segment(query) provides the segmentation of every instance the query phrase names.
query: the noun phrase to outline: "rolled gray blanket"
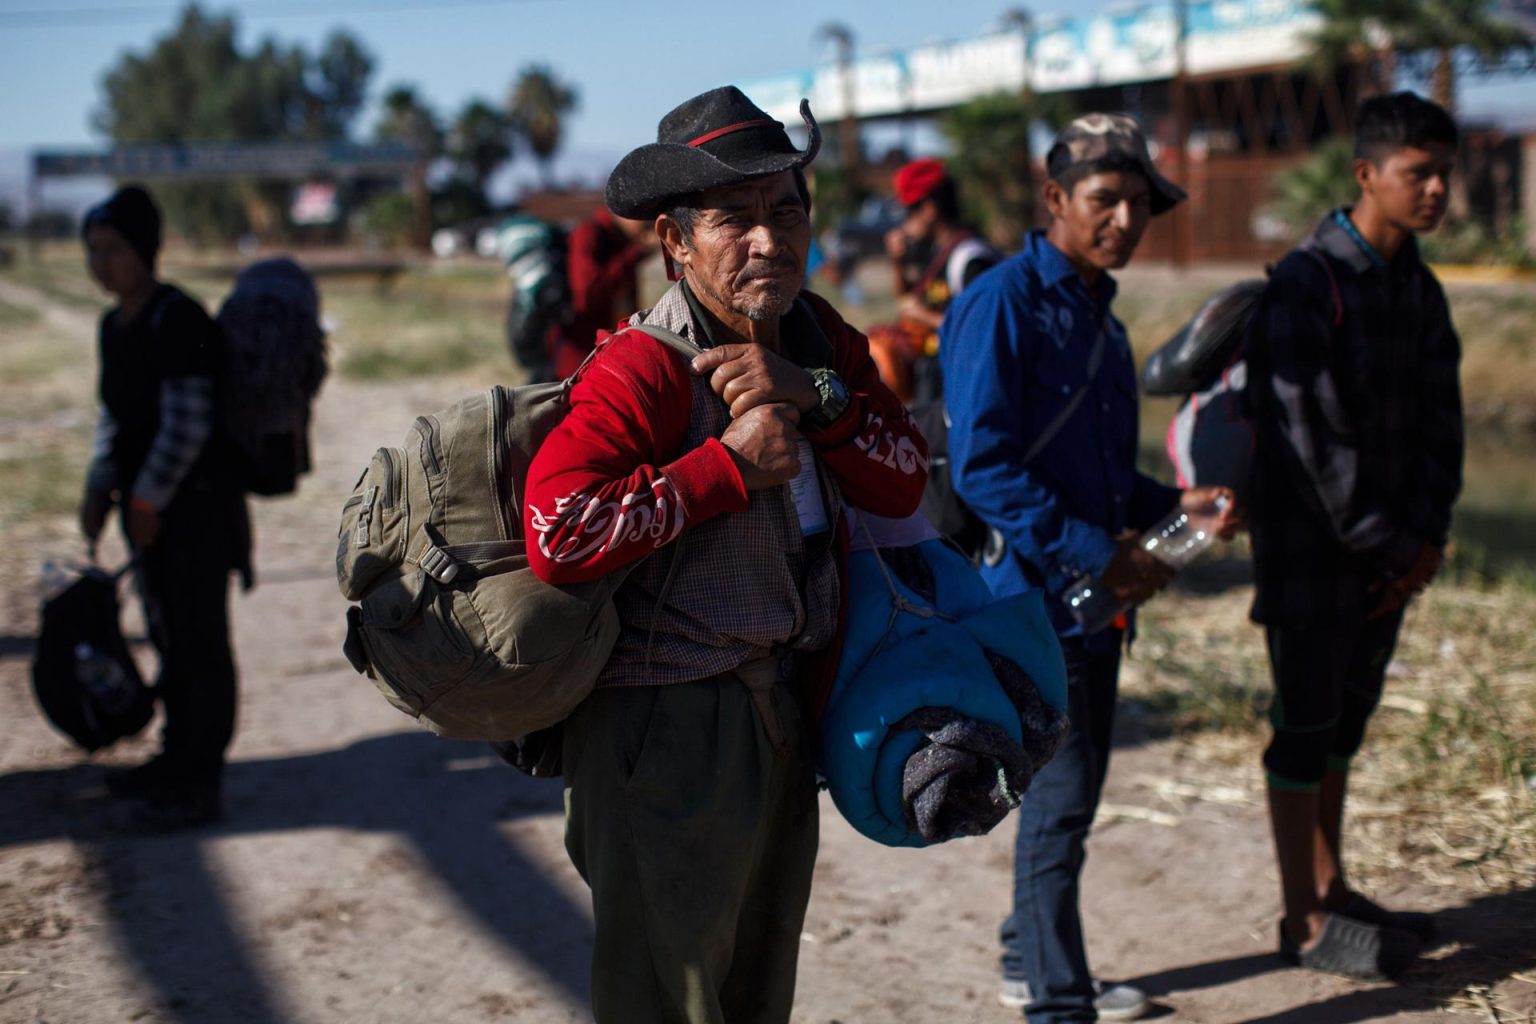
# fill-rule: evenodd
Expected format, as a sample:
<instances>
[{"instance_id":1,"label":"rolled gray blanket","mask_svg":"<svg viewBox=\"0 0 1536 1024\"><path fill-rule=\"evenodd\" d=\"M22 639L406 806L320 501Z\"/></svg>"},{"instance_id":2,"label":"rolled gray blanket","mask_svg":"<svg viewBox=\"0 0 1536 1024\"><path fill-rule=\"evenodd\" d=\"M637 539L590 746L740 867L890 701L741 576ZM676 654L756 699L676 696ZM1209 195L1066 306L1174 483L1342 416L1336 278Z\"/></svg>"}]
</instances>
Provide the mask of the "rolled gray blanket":
<instances>
[{"instance_id":1,"label":"rolled gray blanket","mask_svg":"<svg viewBox=\"0 0 1536 1024\"><path fill-rule=\"evenodd\" d=\"M921 730L928 740L906 760L902 778L902 797L907 824L928 842L940 842L958 835L985 835L1019 803L1035 774L1057 753L1070 729L1066 715L1042 700L1036 687L1015 663L989 650L987 657L1005 692L1020 713L1024 742L1018 744L999 726L977 721L948 708L923 707L905 716L892 728Z\"/></svg>"}]
</instances>

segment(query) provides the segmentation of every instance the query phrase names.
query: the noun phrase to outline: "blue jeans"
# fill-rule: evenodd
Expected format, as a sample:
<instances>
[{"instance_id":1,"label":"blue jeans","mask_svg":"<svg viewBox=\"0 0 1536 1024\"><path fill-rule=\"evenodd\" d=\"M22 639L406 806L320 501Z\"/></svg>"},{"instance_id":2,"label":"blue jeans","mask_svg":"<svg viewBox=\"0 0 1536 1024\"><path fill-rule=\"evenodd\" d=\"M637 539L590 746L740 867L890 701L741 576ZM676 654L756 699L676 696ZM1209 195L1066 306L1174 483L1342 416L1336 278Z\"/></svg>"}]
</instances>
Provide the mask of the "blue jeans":
<instances>
[{"instance_id":1,"label":"blue jeans","mask_svg":"<svg viewBox=\"0 0 1536 1024\"><path fill-rule=\"evenodd\" d=\"M1021 804L1015 860L1014 910L1001 927L1003 977L1028 981L1033 1001L1025 1010L1030 1024L1060 1024L1096 1021L1092 976L1086 960L1079 909L1079 878L1085 855L1083 847L1097 808L1108 765L1117 693L1120 647L1118 643L1103 651L1087 651L1079 637L1061 640L1068 676L1068 713L1073 727L1063 748L1032 783Z\"/></svg>"}]
</instances>

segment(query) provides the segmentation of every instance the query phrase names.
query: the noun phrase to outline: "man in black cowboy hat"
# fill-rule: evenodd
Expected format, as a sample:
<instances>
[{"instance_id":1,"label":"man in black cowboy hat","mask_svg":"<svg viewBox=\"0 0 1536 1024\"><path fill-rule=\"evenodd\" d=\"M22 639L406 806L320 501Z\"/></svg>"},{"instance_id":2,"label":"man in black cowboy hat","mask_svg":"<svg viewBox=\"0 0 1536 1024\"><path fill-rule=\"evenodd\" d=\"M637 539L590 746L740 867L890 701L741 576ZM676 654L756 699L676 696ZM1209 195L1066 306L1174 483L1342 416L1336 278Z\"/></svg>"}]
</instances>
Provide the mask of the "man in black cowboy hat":
<instances>
[{"instance_id":1,"label":"man in black cowboy hat","mask_svg":"<svg viewBox=\"0 0 1536 1024\"><path fill-rule=\"evenodd\" d=\"M811 231L804 167L816 154L820 133L804 102L807 149L796 149L784 129L731 86L692 98L661 119L657 142L626 155L609 180L606 205L618 216L652 220L676 284L653 306L621 323L665 328L700 350L690 363L640 330L599 335L597 352L571 389L571 411L541 447L528 472L525 527L531 566L549 583L578 584L628 570L616 597L621 636L592 694L563 725L568 854L592 890L596 926L591 993L597 1021L787 1022L819 828L810 726L825 701L838 650L847 545L844 502L889 517L914 512L928 476L926 446L897 399L880 382L865 339L821 299L803 290Z\"/></svg>"}]
</instances>

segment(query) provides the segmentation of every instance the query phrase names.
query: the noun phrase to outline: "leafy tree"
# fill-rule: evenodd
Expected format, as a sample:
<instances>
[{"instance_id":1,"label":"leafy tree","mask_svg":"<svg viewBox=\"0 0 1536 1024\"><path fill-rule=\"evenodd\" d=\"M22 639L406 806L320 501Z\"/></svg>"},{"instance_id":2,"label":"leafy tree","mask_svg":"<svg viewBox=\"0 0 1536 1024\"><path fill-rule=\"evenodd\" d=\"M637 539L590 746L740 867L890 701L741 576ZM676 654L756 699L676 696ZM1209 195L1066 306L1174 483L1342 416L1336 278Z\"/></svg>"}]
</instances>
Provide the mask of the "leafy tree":
<instances>
[{"instance_id":1,"label":"leafy tree","mask_svg":"<svg viewBox=\"0 0 1536 1024\"><path fill-rule=\"evenodd\" d=\"M442 153L444 137L436 115L411 85L397 85L388 91L383 99L384 112L376 128L376 137L382 141L398 141L413 147L418 155L409 177L408 187L416 213L413 240L418 247L425 248L429 244L431 229L431 208L427 177L428 166Z\"/></svg>"},{"instance_id":2,"label":"leafy tree","mask_svg":"<svg viewBox=\"0 0 1536 1024\"><path fill-rule=\"evenodd\" d=\"M546 186L551 184L550 163L561 142L564 116L578 107L579 95L575 88L559 81L546 65L533 64L524 68L513 83L507 105L512 122L524 138L539 163Z\"/></svg>"},{"instance_id":3,"label":"leafy tree","mask_svg":"<svg viewBox=\"0 0 1536 1024\"><path fill-rule=\"evenodd\" d=\"M432 190L431 199L431 212L433 227L458 225L491 214L491 206L483 191L472 182L460 177L452 177Z\"/></svg>"},{"instance_id":4,"label":"leafy tree","mask_svg":"<svg viewBox=\"0 0 1536 1024\"><path fill-rule=\"evenodd\" d=\"M373 244L388 247L406 244L414 235L416 219L416 209L410 197L398 192L376 195L366 203L356 218L361 231Z\"/></svg>"},{"instance_id":5,"label":"leafy tree","mask_svg":"<svg viewBox=\"0 0 1536 1024\"><path fill-rule=\"evenodd\" d=\"M160 143L321 139L344 138L361 105L373 63L355 40L340 31L331 37L318 58L268 39L249 52L239 46L237 21L231 16L205 14L195 3L185 7L176 26L144 53L126 53L102 79L103 102L94 115L95 126L117 143ZM264 234L279 230L286 185L248 181L155 185L154 190L173 228L205 241L227 239L252 228Z\"/></svg>"},{"instance_id":6,"label":"leafy tree","mask_svg":"<svg viewBox=\"0 0 1536 1024\"><path fill-rule=\"evenodd\" d=\"M1353 170L1354 156L1352 142L1348 138L1335 137L1318 146L1304 162L1276 176L1272 185L1274 197L1265 209L1265 213L1279 221L1293 240L1302 238L1328 210L1354 201L1357 191Z\"/></svg>"},{"instance_id":7,"label":"leafy tree","mask_svg":"<svg viewBox=\"0 0 1536 1024\"><path fill-rule=\"evenodd\" d=\"M812 209L813 227L818 234L834 227L845 218L855 215L862 204L873 192L858 174L851 174L839 163L829 162L825 164L813 163L810 167L810 182L813 199Z\"/></svg>"},{"instance_id":8,"label":"leafy tree","mask_svg":"<svg viewBox=\"0 0 1536 1024\"><path fill-rule=\"evenodd\" d=\"M1313 6L1323 21L1310 37L1313 65L1330 72L1350 63L1366 66L1375 92L1391 87L1400 57L1416 63L1426 56L1431 62L1431 98L1450 112L1455 110L1455 50L1467 48L1486 58L1496 58L1512 49L1533 46L1533 38L1519 27L1498 17L1496 0L1313 0Z\"/></svg>"},{"instance_id":9,"label":"leafy tree","mask_svg":"<svg viewBox=\"0 0 1536 1024\"><path fill-rule=\"evenodd\" d=\"M513 156L511 119L507 114L476 98L468 102L456 117L447 137L447 153L461 176L473 185L484 197L490 177Z\"/></svg>"},{"instance_id":10,"label":"leafy tree","mask_svg":"<svg viewBox=\"0 0 1536 1024\"><path fill-rule=\"evenodd\" d=\"M995 243L1013 248L1026 230L1034 224L1036 195L1030 133L1037 120L1053 124L1066 120L1062 108L1055 100L1014 93L999 93L978 98L951 110L940 119L940 129L953 148L947 164L960 192L967 213Z\"/></svg>"},{"instance_id":11,"label":"leafy tree","mask_svg":"<svg viewBox=\"0 0 1536 1024\"><path fill-rule=\"evenodd\" d=\"M311 63L307 77L310 91L306 128L309 138L326 139L345 139L366 98L367 85L373 69L373 59L353 37L338 30L329 36L322 50Z\"/></svg>"}]
</instances>

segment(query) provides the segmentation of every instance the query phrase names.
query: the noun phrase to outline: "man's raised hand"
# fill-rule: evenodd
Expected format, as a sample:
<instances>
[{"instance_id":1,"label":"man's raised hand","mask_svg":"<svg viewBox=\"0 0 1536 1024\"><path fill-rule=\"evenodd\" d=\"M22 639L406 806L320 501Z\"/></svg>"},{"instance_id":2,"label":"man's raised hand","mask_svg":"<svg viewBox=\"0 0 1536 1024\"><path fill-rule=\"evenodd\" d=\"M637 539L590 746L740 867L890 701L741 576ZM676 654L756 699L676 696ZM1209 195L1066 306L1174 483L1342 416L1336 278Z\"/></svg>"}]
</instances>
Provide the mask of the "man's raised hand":
<instances>
[{"instance_id":1,"label":"man's raised hand","mask_svg":"<svg viewBox=\"0 0 1536 1024\"><path fill-rule=\"evenodd\" d=\"M798 419L800 410L789 404L781 402L754 406L733 419L720 439L732 454L747 491L767 489L784 484L795 478L800 472Z\"/></svg>"},{"instance_id":2,"label":"man's raised hand","mask_svg":"<svg viewBox=\"0 0 1536 1024\"><path fill-rule=\"evenodd\" d=\"M727 344L705 350L691 361L695 375L709 377L710 386L729 405L732 419L739 419L750 410L763 405L778 403L791 404L797 412L808 412L819 405L820 397L809 372L759 344Z\"/></svg>"}]
</instances>

